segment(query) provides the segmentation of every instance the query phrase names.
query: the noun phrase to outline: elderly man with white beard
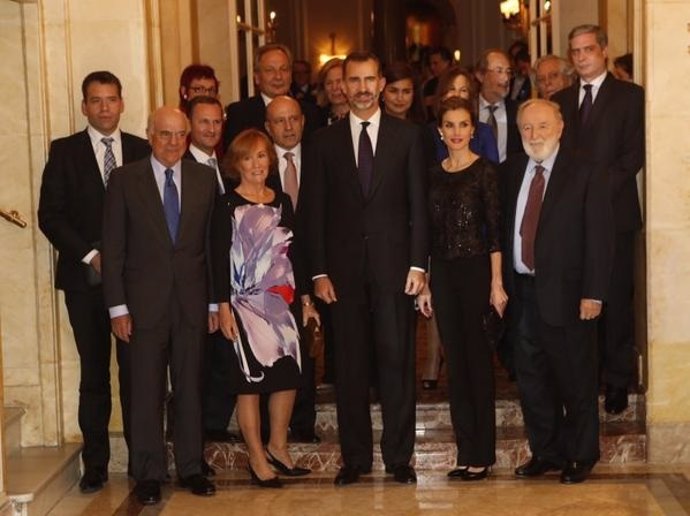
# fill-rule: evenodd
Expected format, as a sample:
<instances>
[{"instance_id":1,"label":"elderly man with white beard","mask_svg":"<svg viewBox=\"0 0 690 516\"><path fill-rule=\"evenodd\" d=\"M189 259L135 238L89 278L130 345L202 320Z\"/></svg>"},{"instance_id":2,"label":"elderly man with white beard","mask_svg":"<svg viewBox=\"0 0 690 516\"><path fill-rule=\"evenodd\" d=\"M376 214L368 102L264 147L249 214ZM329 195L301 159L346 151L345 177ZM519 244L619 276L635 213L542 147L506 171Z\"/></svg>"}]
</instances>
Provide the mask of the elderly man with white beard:
<instances>
[{"instance_id":1,"label":"elderly man with white beard","mask_svg":"<svg viewBox=\"0 0 690 516\"><path fill-rule=\"evenodd\" d=\"M503 166L504 232L504 284L510 300L508 307L508 331L515 346L515 368L532 458L514 471L518 477L538 477L551 470L561 470L560 481L566 484L584 482L599 457L597 354L595 335L596 321L606 296L613 253L613 231L611 210L605 173L560 145L563 123L558 104L542 99L532 99L519 106L517 119L525 153L509 159Z\"/></svg>"}]
</instances>

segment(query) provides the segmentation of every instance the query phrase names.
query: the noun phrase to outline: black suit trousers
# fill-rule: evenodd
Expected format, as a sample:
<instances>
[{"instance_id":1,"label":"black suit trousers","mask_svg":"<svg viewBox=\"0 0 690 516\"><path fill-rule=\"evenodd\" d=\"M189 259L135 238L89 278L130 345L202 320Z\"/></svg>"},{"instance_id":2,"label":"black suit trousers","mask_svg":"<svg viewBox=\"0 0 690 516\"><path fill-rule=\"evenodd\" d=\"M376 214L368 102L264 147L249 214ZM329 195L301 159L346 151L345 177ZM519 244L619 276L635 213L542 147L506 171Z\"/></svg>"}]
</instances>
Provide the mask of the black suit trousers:
<instances>
[{"instance_id":1,"label":"black suit trousers","mask_svg":"<svg viewBox=\"0 0 690 516\"><path fill-rule=\"evenodd\" d=\"M134 330L130 339L131 381L133 396L131 402L131 441L132 472L136 481L151 480L164 481L167 474L167 455L163 433L163 412L168 366L172 386L174 419L173 442L177 476L184 477L200 473L203 447L201 405L202 363L206 332L206 327L192 325L187 319L178 300L174 298L169 301L170 307L154 328L138 328L134 317Z\"/></svg>"},{"instance_id":2,"label":"black suit trousers","mask_svg":"<svg viewBox=\"0 0 690 516\"><path fill-rule=\"evenodd\" d=\"M415 315L412 298L402 293L386 292L370 282L361 296L342 296L330 306L335 339L334 346L336 369L336 399L341 453L344 464L369 469L373 460L373 442L369 398L370 381L372 368L378 369L379 391L383 422L381 447L384 463L390 467L409 464L413 453L415 433L415 341L412 329ZM372 349L376 358L376 364L372 363Z\"/></svg>"},{"instance_id":3,"label":"black suit trousers","mask_svg":"<svg viewBox=\"0 0 690 516\"><path fill-rule=\"evenodd\" d=\"M203 425L205 430L219 431L226 430L236 404L236 395L232 392L230 378L235 351L232 343L225 338L222 332L218 331L206 337L206 350L204 362L205 366L205 375L203 417Z\"/></svg>"},{"instance_id":4,"label":"black suit trousers","mask_svg":"<svg viewBox=\"0 0 690 516\"><path fill-rule=\"evenodd\" d=\"M615 252L610 287L602 318L599 323L600 337L600 352L601 356L604 382L619 388L626 388L635 381L634 318L633 296L634 292L634 248L636 231L617 232L615 236Z\"/></svg>"},{"instance_id":5,"label":"black suit trousers","mask_svg":"<svg viewBox=\"0 0 690 516\"><path fill-rule=\"evenodd\" d=\"M511 330L516 332L515 360L517 380L530 448L533 455L555 463L565 460L595 463L599 458L599 436L596 331L596 322L577 320L564 326L550 326L540 317L537 303L534 278L515 274L514 321Z\"/></svg>"},{"instance_id":6,"label":"black suit trousers","mask_svg":"<svg viewBox=\"0 0 690 516\"><path fill-rule=\"evenodd\" d=\"M495 443L496 435L495 412L495 391L492 354L483 325L483 317L489 309L490 281L490 263L487 255L448 260L432 257L431 287L441 340L446 357L451 418L456 437L457 465L487 466L495 463Z\"/></svg>"},{"instance_id":7,"label":"black suit trousers","mask_svg":"<svg viewBox=\"0 0 690 516\"><path fill-rule=\"evenodd\" d=\"M110 319L104 303L102 287L98 286L85 290L65 290L66 305L80 359L80 376L78 418L84 442L82 458L86 470L92 469L103 474L107 473L110 452L108 427L112 409L110 379L111 339ZM129 370L128 347L123 343L118 341L116 350L119 369L120 399L123 419L124 437L129 447L130 442L129 421Z\"/></svg>"}]
</instances>

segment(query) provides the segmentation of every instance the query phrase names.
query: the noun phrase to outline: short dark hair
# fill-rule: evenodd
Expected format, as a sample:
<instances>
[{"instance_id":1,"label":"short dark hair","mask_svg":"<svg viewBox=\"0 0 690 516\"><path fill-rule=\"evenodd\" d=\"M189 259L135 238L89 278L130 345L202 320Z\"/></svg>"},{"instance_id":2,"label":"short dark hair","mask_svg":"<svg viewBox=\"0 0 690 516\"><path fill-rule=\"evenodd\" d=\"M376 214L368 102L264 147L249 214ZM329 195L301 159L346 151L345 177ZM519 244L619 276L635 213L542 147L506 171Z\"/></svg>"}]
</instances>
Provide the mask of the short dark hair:
<instances>
[{"instance_id":1,"label":"short dark hair","mask_svg":"<svg viewBox=\"0 0 690 516\"><path fill-rule=\"evenodd\" d=\"M203 64L190 64L185 68L180 76L178 92L179 98L178 107L187 113L187 111L189 104L189 100L183 96L181 89L184 88L186 92L190 87L193 80L202 79L209 79L213 80L217 91L219 87L219 81L215 75L215 71L211 66Z\"/></svg>"},{"instance_id":2,"label":"short dark hair","mask_svg":"<svg viewBox=\"0 0 690 516\"><path fill-rule=\"evenodd\" d=\"M440 55L443 60L447 62L452 62L453 58L451 51L447 47L443 46L437 46L429 49L426 56L427 56L426 62L428 67L430 60L431 56L436 54Z\"/></svg>"},{"instance_id":3,"label":"short dark hair","mask_svg":"<svg viewBox=\"0 0 690 516\"><path fill-rule=\"evenodd\" d=\"M344 78L347 72L347 67L350 62L362 63L367 61L372 60L376 63L377 67L377 74L381 77L382 71L381 61L378 56L372 52L368 51L356 51L350 53L343 62L343 76Z\"/></svg>"},{"instance_id":4,"label":"short dark hair","mask_svg":"<svg viewBox=\"0 0 690 516\"><path fill-rule=\"evenodd\" d=\"M464 99L460 97L450 97L439 104L437 119L438 127L441 127L443 122L443 118L446 113L456 110L464 110L468 112L473 126L475 128L477 127L478 121L474 108L473 103L469 100Z\"/></svg>"},{"instance_id":5,"label":"short dark hair","mask_svg":"<svg viewBox=\"0 0 690 516\"><path fill-rule=\"evenodd\" d=\"M223 107L221 103L218 99L214 97L204 96L199 96L192 99L189 103L187 109L187 114L189 119L191 120L194 111L197 105L201 104L210 105L215 105L219 107L222 115L223 111Z\"/></svg>"},{"instance_id":6,"label":"short dark hair","mask_svg":"<svg viewBox=\"0 0 690 516\"><path fill-rule=\"evenodd\" d=\"M118 94L118 97L122 98L122 86L120 80L112 73L108 71L95 71L90 73L83 79L81 88L84 101L87 100L88 88L92 83L96 82L102 84L110 84L116 86Z\"/></svg>"},{"instance_id":7,"label":"short dark hair","mask_svg":"<svg viewBox=\"0 0 690 516\"><path fill-rule=\"evenodd\" d=\"M396 61L386 66L383 72L383 76L386 80L386 88L395 82L402 80L408 79L412 82L413 90L413 99L412 104L407 114L407 119L417 123L421 123L425 121L424 109L422 104L421 93L417 77L411 65L404 61ZM383 95L381 95L379 101L384 104Z\"/></svg>"},{"instance_id":8,"label":"short dark hair","mask_svg":"<svg viewBox=\"0 0 690 516\"><path fill-rule=\"evenodd\" d=\"M633 75L633 56L631 52L626 54L622 55L615 58L613 63L615 68L616 67L623 69L632 79Z\"/></svg>"}]
</instances>

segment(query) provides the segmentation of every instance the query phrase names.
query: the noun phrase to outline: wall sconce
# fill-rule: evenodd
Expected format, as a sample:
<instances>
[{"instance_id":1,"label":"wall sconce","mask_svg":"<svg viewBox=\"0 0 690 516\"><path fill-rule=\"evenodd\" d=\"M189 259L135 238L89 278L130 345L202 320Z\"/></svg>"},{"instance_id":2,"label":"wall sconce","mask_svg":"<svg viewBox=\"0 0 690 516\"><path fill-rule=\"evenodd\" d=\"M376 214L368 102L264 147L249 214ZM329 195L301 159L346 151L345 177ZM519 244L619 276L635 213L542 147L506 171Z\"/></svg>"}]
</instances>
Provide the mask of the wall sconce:
<instances>
[{"instance_id":1,"label":"wall sconce","mask_svg":"<svg viewBox=\"0 0 690 516\"><path fill-rule=\"evenodd\" d=\"M336 47L335 43L336 37L336 33L330 33L329 36L331 43L330 54L324 53L319 54L319 62L321 66L330 60L336 58L345 59L347 56L344 54L336 54Z\"/></svg>"},{"instance_id":2,"label":"wall sconce","mask_svg":"<svg viewBox=\"0 0 690 516\"><path fill-rule=\"evenodd\" d=\"M277 13L274 11L270 11L267 23L266 35L267 43L271 43L276 41L276 35L279 24L277 20Z\"/></svg>"},{"instance_id":3,"label":"wall sconce","mask_svg":"<svg viewBox=\"0 0 690 516\"><path fill-rule=\"evenodd\" d=\"M504 16L505 20L509 20L510 18L519 14L520 12L520 0L505 0L500 2L500 13Z\"/></svg>"}]
</instances>

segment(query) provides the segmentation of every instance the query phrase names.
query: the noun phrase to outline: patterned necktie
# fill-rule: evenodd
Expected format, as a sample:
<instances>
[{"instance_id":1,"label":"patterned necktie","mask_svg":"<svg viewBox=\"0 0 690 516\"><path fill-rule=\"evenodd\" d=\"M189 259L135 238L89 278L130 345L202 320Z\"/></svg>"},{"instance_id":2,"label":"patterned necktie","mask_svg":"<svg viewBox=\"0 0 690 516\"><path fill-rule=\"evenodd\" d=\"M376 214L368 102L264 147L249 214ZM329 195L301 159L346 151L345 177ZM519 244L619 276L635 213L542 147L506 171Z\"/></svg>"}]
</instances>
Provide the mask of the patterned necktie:
<instances>
[{"instance_id":1,"label":"patterned necktie","mask_svg":"<svg viewBox=\"0 0 690 516\"><path fill-rule=\"evenodd\" d=\"M178 191L173 178L173 169L165 169L165 178L163 202L166 221L172 242L175 244L177 236L180 216L179 211L179 202Z\"/></svg>"},{"instance_id":2,"label":"patterned necktie","mask_svg":"<svg viewBox=\"0 0 690 516\"><path fill-rule=\"evenodd\" d=\"M214 169L215 171L217 168L217 159L212 157L207 159L207 165Z\"/></svg>"},{"instance_id":3,"label":"patterned necktie","mask_svg":"<svg viewBox=\"0 0 690 516\"><path fill-rule=\"evenodd\" d=\"M105 137L100 140L106 146L104 157L103 176L104 184L106 187L111 173L113 169L117 167L116 161L112 147L112 144L114 140L112 137Z\"/></svg>"},{"instance_id":4,"label":"patterned necktie","mask_svg":"<svg viewBox=\"0 0 690 516\"><path fill-rule=\"evenodd\" d=\"M293 209L296 209L298 200L298 195L299 189L298 184L296 167L293 158L295 153L287 152L283 155L287 162L287 166L284 173L284 190L290 197L292 201Z\"/></svg>"},{"instance_id":5,"label":"patterned necktie","mask_svg":"<svg viewBox=\"0 0 690 516\"><path fill-rule=\"evenodd\" d=\"M534 170L534 176L531 181L527 200L520 229L520 233L522 241L522 247L521 252L522 262L531 270L535 270L535 264L534 247L536 235L545 187L544 169L541 165L537 165Z\"/></svg>"},{"instance_id":6,"label":"patterned necktie","mask_svg":"<svg viewBox=\"0 0 690 516\"><path fill-rule=\"evenodd\" d=\"M495 117L495 112L499 107L496 105L488 105L487 108L489 111L489 115L487 119L487 123L491 128L495 138L498 143L498 130L497 121Z\"/></svg>"},{"instance_id":7,"label":"patterned necktie","mask_svg":"<svg viewBox=\"0 0 690 516\"><path fill-rule=\"evenodd\" d=\"M593 106L592 87L591 83L583 85L585 92L583 99L581 104L579 113L580 117L580 125L584 126L588 118Z\"/></svg>"},{"instance_id":8,"label":"patterned necktie","mask_svg":"<svg viewBox=\"0 0 690 516\"><path fill-rule=\"evenodd\" d=\"M374 156L372 143L366 127L370 126L370 122L366 121L361 123L362 127L359 140L358 153L358 168L360 184L365 197L368 197L373 176L374 166Z\"/></svg>"}]
</instances>

